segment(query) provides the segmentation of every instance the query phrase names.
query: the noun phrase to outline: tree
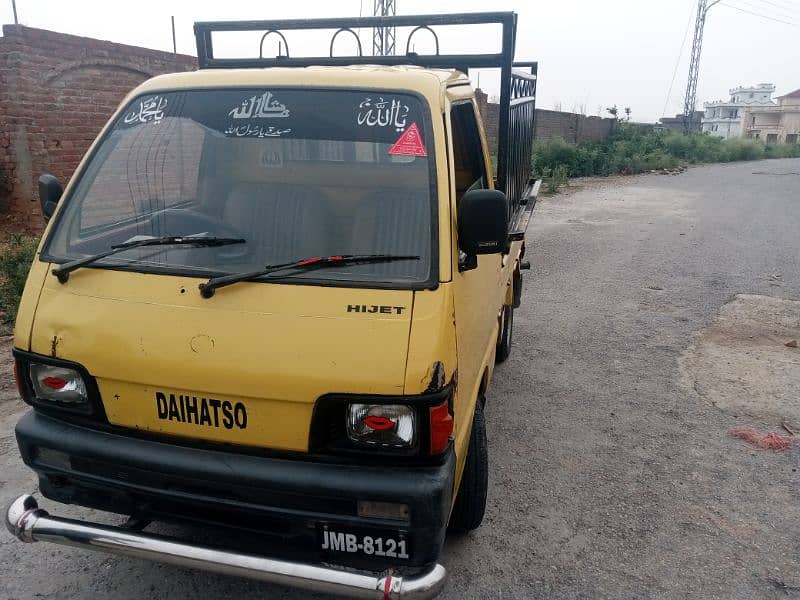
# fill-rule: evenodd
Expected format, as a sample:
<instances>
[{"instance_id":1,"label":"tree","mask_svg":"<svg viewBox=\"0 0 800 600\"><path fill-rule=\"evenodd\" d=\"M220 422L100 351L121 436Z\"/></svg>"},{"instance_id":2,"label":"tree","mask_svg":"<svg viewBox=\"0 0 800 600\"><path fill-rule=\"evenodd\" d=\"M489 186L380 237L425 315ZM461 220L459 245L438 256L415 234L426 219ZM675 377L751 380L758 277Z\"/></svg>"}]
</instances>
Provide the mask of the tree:
<instances>
[{"instance_id":1,"label":"tree","mask_svg":"<svg viewBox=\"0 0 800 600\"><path fill-rule=\"evenodd\" d=\"M615 119L619 122L629 122L631 118L632 110L630 107L625 107L623 110L625 117L620 117L620 111L615 103L612 107L606 108L606 112L607 112Z\"/></svg>"}]
</instances>

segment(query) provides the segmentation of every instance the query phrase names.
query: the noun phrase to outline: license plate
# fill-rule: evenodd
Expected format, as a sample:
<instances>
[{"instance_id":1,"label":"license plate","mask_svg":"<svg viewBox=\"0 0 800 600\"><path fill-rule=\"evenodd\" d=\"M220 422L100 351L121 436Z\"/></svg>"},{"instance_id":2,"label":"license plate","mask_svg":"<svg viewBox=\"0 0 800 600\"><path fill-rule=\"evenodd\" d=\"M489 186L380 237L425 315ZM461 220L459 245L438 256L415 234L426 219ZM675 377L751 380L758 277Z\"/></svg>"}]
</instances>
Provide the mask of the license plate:
<instances>
[{"instance_id":1,"label":"license plate","mask_svg":"<svg viewBox=\"0 0 800 600\"><path fill-rule=\"evenodd\" d=\"M355 554L385 558L409 560L410 541L406 534L399 532L377 532L363 533L337 529L327 526L319 528L320 549L329 553L337 553Z\"/></svg>"}]
</instances>

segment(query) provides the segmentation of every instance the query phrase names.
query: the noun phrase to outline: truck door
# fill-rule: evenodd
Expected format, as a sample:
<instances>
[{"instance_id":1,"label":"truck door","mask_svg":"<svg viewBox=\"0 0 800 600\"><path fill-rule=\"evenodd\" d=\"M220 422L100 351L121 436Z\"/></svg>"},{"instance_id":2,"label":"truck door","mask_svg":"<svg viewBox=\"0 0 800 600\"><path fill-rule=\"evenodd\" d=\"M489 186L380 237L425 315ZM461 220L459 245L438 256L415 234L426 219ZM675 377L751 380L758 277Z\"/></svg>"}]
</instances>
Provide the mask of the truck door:
<instances>
[{"instance_id":1,"label":"truck door","mask_svg":"<svg viewBox=\"0 0 800 600\"><path fill-rule=\"evenodd\" d=\"M471 425L471 416L483 374L483 365L493 365L491 354L495 348L500 300L500 255L478 256L478 267L470 270L453 269L458 363L458 397L455 407L456 437L461 438L467 436ZM450 112L450 163L451 185L457 220L460 201L465 191L490 187L482 137L475 107L471 100L453 103ZM464 439L459 439L456 447L463 448Z\"/></svg>"}]
</instances>

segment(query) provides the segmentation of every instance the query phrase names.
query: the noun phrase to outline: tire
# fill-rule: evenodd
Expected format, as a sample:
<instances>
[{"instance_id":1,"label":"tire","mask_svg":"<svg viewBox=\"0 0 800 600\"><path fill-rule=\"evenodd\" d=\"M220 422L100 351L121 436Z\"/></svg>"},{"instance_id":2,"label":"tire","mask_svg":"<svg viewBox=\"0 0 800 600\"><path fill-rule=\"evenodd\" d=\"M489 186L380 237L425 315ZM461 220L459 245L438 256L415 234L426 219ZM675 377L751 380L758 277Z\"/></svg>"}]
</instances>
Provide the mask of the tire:
<instances>
[{"instance_id":1,"label":"tire","mask_svg":"<svg viewBox=\"0 0 800 600\"><path fill-rule=\"evenodd\" d=\"M513 296L512 305L515 309L521 307L521 302L523 283L523 278L521 272L518 267L514 272L512 281L513 287Z\"/></svg>"},{"instance_id":2,"label":"tire","mask_svg":"<svg viewBox=\"0 0 800 600\"><path fill-rule=\"evenodd\" d=\"M454 531L464 532L473 530L479 527L483 519L485 510L488 486L488 450L485 423L483 411L483 397L478 399L473 420L472 431L465 465L457 498L450 517L449 528Z\"/></svg>"},{"instance_id":3,"label":"tire","mask_svg":"<svg viewBox=\"0 0 800 600\"><path fill-rule=\"evenodd\" d=\"M501 319L501 328L498 337L496 349L496 355L495 362L498 364L503 362L510 356L511 350L513 331L513 325L514 307L504 304Z\"/></svg>"}]
</instances>

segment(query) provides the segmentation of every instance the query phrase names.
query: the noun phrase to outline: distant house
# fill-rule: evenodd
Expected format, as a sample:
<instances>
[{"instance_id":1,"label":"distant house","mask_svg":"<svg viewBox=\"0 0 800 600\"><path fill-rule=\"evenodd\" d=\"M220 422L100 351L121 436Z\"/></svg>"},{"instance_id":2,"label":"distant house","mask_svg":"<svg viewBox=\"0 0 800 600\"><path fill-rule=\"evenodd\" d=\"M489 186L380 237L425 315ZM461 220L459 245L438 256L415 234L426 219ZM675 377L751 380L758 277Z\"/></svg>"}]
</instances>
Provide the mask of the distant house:
<instances>
[{"instance_id":1,"label":"distant house","mask_svg":"<svg viewBox=\"0 0 800 600\"><path fill-rule=\"evenodd\" d=\"M763 83L756 86L746 87L741 86L730 90L730 101L716 101L703 103L705 111L702 121L702 131L726 139L743 135L743 129L742 125L745 111L751 107L776 106L771 97L775 90L775 85L767 83Z\"/></svg>"},{"instance_id":2,"label":"distant house","mask_svg":"<svg viewBox=\"0 0 800 600\"><path fill-rule=\"evenodd\" d=\"M655 130L660 131L674 131L681 132L685 131L684 118L683 114L679 114L674 117L663 117L659 119L659 124L655 125ZM701 131L701 123L704 111L693 111L689 125L689 132L697 132Z\"/></svg>"},{"instance_id":3,"label":"distant house","mask_svg":"<svg viewBox=\"0 0 800 600\"><path fill-rule=\"evenodd\" d=\"M768 143L798 143L800 139L800 88L777 98L779 104L771 106L756 106L748 107L744 119L746 136L761 139Z\"/></svg>"}]
</instances>

